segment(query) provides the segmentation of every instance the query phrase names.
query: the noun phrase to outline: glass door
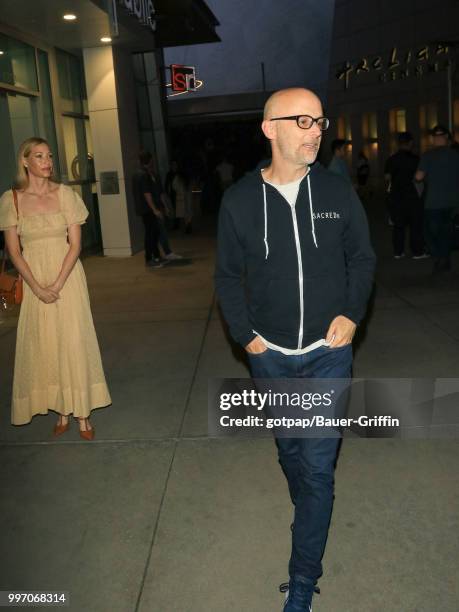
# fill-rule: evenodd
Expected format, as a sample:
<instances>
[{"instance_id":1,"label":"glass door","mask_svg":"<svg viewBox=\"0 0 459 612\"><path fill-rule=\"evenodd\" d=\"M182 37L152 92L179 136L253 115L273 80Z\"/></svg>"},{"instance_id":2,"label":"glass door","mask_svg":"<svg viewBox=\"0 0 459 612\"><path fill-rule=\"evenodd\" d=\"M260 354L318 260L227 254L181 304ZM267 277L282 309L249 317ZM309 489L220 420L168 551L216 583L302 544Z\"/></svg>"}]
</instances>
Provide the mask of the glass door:
<instances>
[{"instance_id":1,"label":"glass door","mask_svg":"<svg viewBox=\"0 0 459 612\"><path fill-rule=\"evenodd\" d=\"M86 118L72 115L62 115L62 121L65 151L69 184L77 191L83 199L90 213L86 223L83 227L82 238L82 248L99 247L102 243L99 214L92 153L92 143L89 126L89 122Z\"/></svg>"}]
</instances>

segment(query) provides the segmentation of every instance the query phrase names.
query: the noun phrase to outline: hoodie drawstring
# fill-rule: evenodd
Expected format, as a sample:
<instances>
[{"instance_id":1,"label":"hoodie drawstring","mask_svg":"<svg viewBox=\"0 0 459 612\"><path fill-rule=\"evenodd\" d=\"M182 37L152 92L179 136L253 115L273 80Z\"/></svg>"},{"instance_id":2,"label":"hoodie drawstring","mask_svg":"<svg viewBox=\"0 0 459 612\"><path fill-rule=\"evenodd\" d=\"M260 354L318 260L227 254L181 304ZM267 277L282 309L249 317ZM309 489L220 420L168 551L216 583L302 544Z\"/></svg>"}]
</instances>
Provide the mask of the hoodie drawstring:
<instances>
[{"instance_id":1,"label":"hoodie drawstring","mask_svg":"<svg viewBox=\"0 0 459 612\"><path fill-rule=\"evenodd\" d=\"M269 252L269 247L267 235L267 206L266 187L265 183L263 183L264 205L264 232L265 254L265 260L269 259L268 258Z\"/></svg>"},{"instance_id":2,"label":"hoodie drawstring","mask_svg":"<svg viewBox=\"0 0 459 612\"><path fill-rule=\"evenodd\" d=\"M264 233L265 255L265 260L268 260L269 250L268 235L267 204L266 185L263 181L264 210ZM310 177L309 172L307 177L309 204L311 223L312 235L315 247L318 248L318 245L315 231L314 214L312 202L312 194L311 190Z\"/></svg>"},{"instance_id":3,"label":"hoodie drawstring","mask_svg":"<svg viewBox=\"0 0 459 612\"><path fill-rule=\"evenodd\" d=\"M318 246L315 231L314 216L313 212L312 199L311 190L310 179L309 172L307 176L308 190L310 208L310 212L311 222L312 232L314 243L316 248L318 248Z\"/></svg>"}]
</instances>

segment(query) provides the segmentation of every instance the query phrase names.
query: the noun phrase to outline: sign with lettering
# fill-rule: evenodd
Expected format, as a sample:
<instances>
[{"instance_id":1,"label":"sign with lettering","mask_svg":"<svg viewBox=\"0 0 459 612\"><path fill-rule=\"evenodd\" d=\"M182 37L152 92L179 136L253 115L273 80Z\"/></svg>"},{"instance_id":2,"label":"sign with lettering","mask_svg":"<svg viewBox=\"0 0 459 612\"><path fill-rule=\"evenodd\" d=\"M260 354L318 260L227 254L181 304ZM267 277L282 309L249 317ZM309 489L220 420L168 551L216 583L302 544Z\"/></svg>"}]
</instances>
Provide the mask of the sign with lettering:
<instances>
[{"instance_id":1,"label":"sign with lettering","mask_svg":"<svg viewBox=\"0 0 459 612\"><path fill-rule=\"evenodd\" d=\"M154 5L152 0L119 0L120 4L129 10L132 14L136 16L142 25L149 26L154 32L156 29L156 21L154 17L155 13Z\"/></svg>"},{"instance_id":2,"label":"sign with lettering","mask_svg":"<svg viewBox=\"0 0 459 612\"><path fill-rule=\"evenodd\" d=\"M450 62L448 45L441 43L434 45L425 45L415 50L410 49L400 54L398 47L393 47L386 59L381 55L369 58L365 57L355 62L346 61L336 74L337 80L343 80L345 89L349 89L351 74L356 76L366 73L379 72L379 82L388 82L406 78L412 76L421 77L429 73L438 72L442 69L447 68Z\"/></svg>"},{"instance_id":3,"label":"sign with lettering","mask_svg":"<svg viewBox=\"0 0 459 612\"><path fill-rule=\"evenodd\" d=\"M196 84L196 78L195 67L176 64L172 64L170 67L171 73L171 87L173 91L182 93L190 91L195 91L197 87Z\"/></svg>"}]
</instances>

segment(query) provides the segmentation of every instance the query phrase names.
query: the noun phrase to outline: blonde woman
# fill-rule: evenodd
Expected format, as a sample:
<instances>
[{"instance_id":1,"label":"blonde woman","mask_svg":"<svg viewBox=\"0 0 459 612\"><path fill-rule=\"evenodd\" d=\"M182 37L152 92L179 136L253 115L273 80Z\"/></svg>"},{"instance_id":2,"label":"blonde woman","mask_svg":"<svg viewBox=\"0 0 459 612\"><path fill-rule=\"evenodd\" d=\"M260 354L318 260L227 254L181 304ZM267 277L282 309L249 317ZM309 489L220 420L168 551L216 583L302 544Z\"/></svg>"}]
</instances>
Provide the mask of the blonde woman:
<instances>
[{"instance_id":1,"label":"blonde woman","mask_svg":"<svg viewBox=\"0 0 459 612\"><path fill-rule=\"evenodd\" d=\"M15 193L10 189L0 197L0 230L4 230L6 243L12 261L24 280L24 296L18 323L12 403L12 424L19 425L29 423L35 414L47 414L49 409L60 415L54 429L54 435L60 435L69 429L70 414L78 419L80 435L85 441L94 439L94 430L89 421L90 412L95 408L109 405L111 401L105 379L91 313L85 276L79 257L81 246L81 226L89 214L80 196L70 188L53 180L53 159L48 143L42 138L31 138L22 143L19 150ZM17 195L17 210L13 200Z\"/></svg>"}]
</instances>

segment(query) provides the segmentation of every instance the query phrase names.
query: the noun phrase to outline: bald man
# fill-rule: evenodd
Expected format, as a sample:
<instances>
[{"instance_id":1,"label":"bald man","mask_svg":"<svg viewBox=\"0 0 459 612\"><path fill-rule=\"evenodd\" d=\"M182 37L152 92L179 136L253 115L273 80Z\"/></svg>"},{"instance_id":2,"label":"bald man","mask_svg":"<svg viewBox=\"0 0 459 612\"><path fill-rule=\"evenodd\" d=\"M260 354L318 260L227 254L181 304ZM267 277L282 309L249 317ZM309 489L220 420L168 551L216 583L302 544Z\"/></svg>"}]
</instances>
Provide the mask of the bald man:
<instances>
[{"instance_id":1,"label":"bald man","mask_svg":"<svg viewBox=\"0 0 459 612\"><path fill-rule=\"evenodd\" d=\"M319 99L312 91L296 88L276 92L267 101L261 128L271 145L272 157L270 165L243 178L225 193L219 217L218 251L215 278L219 301L233 338L246 349L253 378L319 378L351 379L352 343L356 327L363 318L372 286L375 262L366 220L360 201L349 182L321 166L316 160L323 132L329 124ZM292 528L292 551L289 566L290 578L284 612L310 612L317 582L322 573L322 561L332 509L335 465L341 436L335 431L328 437L291 438L276 434L279 461L286 476L295 510Z\"/></svg>"}]
</instances>

